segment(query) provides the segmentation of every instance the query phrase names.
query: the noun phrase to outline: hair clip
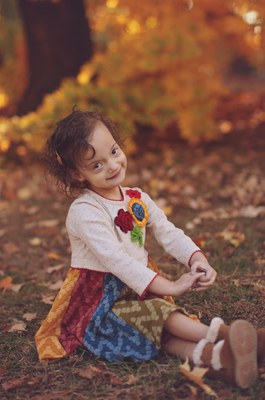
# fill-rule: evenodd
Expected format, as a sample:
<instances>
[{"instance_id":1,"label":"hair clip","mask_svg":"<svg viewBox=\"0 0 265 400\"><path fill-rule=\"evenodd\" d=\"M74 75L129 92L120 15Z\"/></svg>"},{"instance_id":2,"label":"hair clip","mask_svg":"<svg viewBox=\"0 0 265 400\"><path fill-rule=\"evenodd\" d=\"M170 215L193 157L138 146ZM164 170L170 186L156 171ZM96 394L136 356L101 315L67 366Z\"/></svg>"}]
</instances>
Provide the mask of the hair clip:
<instances>
[{"instance_id":1,"label":"hair clip","mask_svg":"<svg viewBox=\"0 0 265 400\"><path fill-rule=\"evenodd\" d=\"M61 156L57 153L59 152L55 151L57 162L60 164L58 165L63 165L63 162Z\"/></svg>"}]
</instances>

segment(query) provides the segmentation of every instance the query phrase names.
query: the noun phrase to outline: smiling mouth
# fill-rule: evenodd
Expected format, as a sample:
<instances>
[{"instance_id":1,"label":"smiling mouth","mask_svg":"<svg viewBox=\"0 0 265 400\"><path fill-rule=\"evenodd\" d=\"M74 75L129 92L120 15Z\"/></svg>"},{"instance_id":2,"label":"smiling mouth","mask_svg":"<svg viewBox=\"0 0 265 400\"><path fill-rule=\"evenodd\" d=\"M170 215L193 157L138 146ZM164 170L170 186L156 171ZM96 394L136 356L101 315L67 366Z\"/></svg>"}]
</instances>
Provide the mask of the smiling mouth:
<instances>
[{"instance_id":1,"label":"smiling mouth","mask_svg":"<svg viewBox=\"0 0 265 400\"><path fill-rule=\"evenodd\" d=\"M110 180L114 179L119 176L119 175L121 171L121 168L117 173L110 177L106 179L109 180Z\"/></svg>"}]
</instances>

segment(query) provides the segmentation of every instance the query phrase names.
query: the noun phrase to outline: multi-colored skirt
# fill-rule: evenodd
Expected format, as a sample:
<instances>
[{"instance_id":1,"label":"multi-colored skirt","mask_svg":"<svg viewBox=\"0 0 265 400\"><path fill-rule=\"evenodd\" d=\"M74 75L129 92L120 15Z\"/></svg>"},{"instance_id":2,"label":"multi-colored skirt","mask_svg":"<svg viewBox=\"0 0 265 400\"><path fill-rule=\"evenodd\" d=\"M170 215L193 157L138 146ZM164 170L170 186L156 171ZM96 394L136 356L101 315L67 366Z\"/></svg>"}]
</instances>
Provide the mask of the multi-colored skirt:
<instances>
[{"instance_id":1,"label":"multi-colored skirt","mask_svg":"<svg viewBox=\"0 0 265 400\"><path fill-rule=\"evenodd\" d=\"M127 358L135 360L147 360L157 355L161 348L161 342L164 324L171 313L177 310L186 313L183 308L175 305L172 298L147 295L141 298L116 277L112 274L84 269L70 268L63 284L55 300L49 313L35 336L36 343L40 359L57 359L70 354L79 346L87 349L97 356L100 356L110 361L121 360ZM157 267L153 260L149 259L148 267L157 271Z\"/></svg>"}]
</instances>

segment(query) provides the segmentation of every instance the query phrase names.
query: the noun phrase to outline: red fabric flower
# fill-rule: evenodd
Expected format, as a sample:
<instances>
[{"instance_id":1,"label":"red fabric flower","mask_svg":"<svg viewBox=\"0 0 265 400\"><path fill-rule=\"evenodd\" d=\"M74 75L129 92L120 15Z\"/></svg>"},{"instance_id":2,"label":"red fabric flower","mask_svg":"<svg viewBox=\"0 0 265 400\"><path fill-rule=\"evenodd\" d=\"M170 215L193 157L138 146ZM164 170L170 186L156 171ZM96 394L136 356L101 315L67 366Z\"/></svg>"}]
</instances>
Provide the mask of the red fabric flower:
<instances>
[{"instance_id":1,"label":"red fabric flower","mask_svg":"<svg viewBox=\"0 0 265 400\"><path fill-rule=\"evenodd\" d=\"M141 198L141 193L137 190L132 189L128 189L127 191L126 189L126 193L130 198L134 198L139 199Z\"/></svg>"},{"instance_id":2,"label":"red fabric flower","mask_svg":"<svg viewBox=\"0 0 265 400\"><path fill-rule=\"evenodd\" d=\"M128 211L123 211L125 210L121 209L118 211L118 215L115 217L114 221L117 226L125 233L129 232L127 231L132 231L134 227L133 223L133 219L131 215Z\"/></svg>"}]
</instances>

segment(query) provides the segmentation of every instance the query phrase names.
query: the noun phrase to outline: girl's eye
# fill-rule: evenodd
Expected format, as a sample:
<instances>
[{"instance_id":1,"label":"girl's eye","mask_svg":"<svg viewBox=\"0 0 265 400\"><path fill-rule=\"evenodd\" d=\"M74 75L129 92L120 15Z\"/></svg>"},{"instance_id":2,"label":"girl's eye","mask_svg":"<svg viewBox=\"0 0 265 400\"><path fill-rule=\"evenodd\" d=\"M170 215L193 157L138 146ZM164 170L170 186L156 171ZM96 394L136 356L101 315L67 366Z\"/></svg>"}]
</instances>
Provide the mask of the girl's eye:
<instances>
[{"instance_id":1,"label":"girl's eye","mask_svg":"<svg viewBox=\"0 0 265 400\"><path fill-rule=\"evenodd\" d=\"M112 155L117 155L119 151L119 150L118 146L116 149L115 147L112 151Z\"/></svg>"},{"instance_id":2,"label":"girl's eye","mask_svg":"<svg viewBox=\"0 0 265 400\"><path fill-rule=\"evenodd\" d=\"M95 164L91 167L95 170L97 170L101 168L102 167L102 163L97 163Z\"/></svg>"}]
</instances>

